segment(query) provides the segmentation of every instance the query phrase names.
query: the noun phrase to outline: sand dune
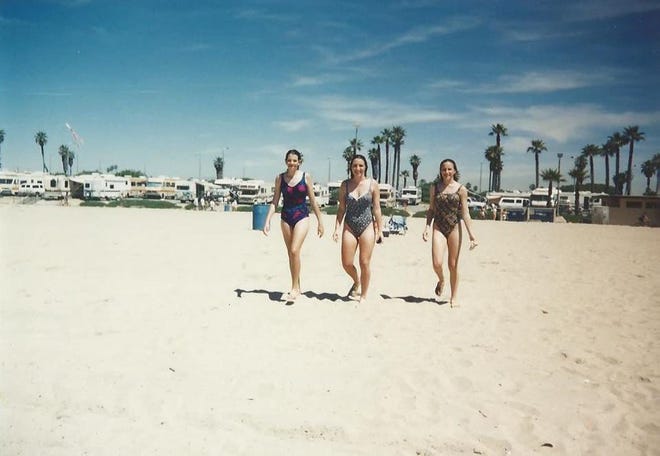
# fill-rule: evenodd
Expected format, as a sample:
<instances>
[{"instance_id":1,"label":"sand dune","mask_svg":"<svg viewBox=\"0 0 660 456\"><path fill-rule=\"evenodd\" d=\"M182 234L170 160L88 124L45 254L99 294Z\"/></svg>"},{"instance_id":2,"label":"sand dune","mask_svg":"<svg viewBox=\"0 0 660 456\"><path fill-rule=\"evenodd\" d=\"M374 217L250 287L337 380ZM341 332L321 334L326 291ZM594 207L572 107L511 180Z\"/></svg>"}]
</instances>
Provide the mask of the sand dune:
<instances>
[{"instance_id":1,"label":"sand dune","mask_svg":"<svg viewBox=\"0 0 660 456\"><path fill-rule=\"evenodd\" d=\"M42 206L1 206L0 211L2 303L0 307L0 433L0 455L144 454L315 455L605 454L660 455L660 261L660 230L615 226L474 221L480 247L461 251L461 309L433 300L435 280L430 263L430 244L421 241L422 219L410 219L407 236L391 236L375 249L370 302L362 306L343 298L351 285L340 266L338 244L310 233L303 248L302 297L290 307L279 300L290 284L286 255L277 225L269 237L251 229L251 214ZM331 233L335 218L325 216L326 233Z\"/></svg>"}]
</instances>

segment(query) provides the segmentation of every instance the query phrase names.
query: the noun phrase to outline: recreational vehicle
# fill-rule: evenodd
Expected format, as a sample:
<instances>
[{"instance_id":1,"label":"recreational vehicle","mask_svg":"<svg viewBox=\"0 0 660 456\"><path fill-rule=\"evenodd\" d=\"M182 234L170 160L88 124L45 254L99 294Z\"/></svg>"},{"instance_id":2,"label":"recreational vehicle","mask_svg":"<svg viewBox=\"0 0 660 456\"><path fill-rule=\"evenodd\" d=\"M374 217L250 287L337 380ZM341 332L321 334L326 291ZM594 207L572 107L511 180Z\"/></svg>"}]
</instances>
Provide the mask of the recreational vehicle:
<instances>
[{"instance_id":1,"label":"recreational vehicle","mask_svg":"<svg viewBox=\"0 0 660 456\"><path fill-rule=\"evenodd\" d=\"M19 191L19 181L20 175L17 173L2 172L0 175L0 195L5 196L10 196L17 195Z\"/></svg>"},{"instance_id":2,"label":"recreational vehicle","mask_svg":"<svg viewBox=\"0 0 660 456\"><path fill-rule=\"evenodd\" d=\"M130 185L128 196L132 198L143 198L146 191L147 183L147 177L143 176L137 177L128 177Z\"/></svg>"},{"instance_id":3,"label":"recreational vehicle","mask_svg":"<svg viewBox=\"0 0 660 456\"><path fill-rule=\"evenodd\" d=\"M70 190L68 177L64 175L51 175L45 177L44 182L44 199L63 199Z\"/></svg>"},{"instance_id":4,"label":"recreational vehicle","mask_svg":"<svg viewBox=\"0 0 660 456\"><path fill-rule=\"evenodd\" d=\"M342 182L340 181L336 181L338 182L329 182L327 187L328 189L328 205L337 205L338 201L337 200Z\"/></svg>"},{"instance_id":5,"label":"recreational vehicle","mask_svg":"<svg viewBox=\"0 0 660 456\"><path fill-rule=\"evenodd\" d=\"M394 207L396 200L394 187L389 184L381 183L378 184L379 188L380 200L380 207Z\"/></svg>"},{"instance_id":6,"label":"recreational vehicle","mask_svg":"<svg viewBox=\"0 0 660 456\"><path fill-rule=\"evenodd\" d=\"M117 176L110 174L99 174L95 173L90 175L75 176L83 181L83 199L120 199L125 197L129 194L130 184L128 178L121 176Z\"/></svg>"},{"instance_id":7,"label":"recreational vehicle","mask_svg":"<svg viewBox=\"0 0 660 456\"><path fill-rule=\"evenodd\" d=\"M548 198L549 188L540 187L533 190L530 195L530 206L535 207L548 207ZM555 207L559 198L561 191L553 187L549 207Z\"/></svg>"},{"instance_id":8,"label":"recreational vehicle","mask_svg":"<svg viewBox=\"0 0 660 456\"><path fill-rule=\"evenodd\" d=\"M422 194L421 189L413 186L406 186L401 191L401 196L399 199L401 203L406 203L410 205L417 205L421 203L422 198Z\"/></svg>"},{"instance_id":9,"label":"recreational vehicle","mask_svg":"<svg viewBox=\"0 0 660 456\"><path fill-rule=\"evenodd\" d=\"M247 180L239 183L238 188L239 195L238 200L238 204L253 204L271 201L273 197L273 188L269 185L265 184L263 180Z\"/></svg>"},{"instance_id":10,"label":"recreational vehicle","mask_svg":"<svg viewBox=\"0 0 660 456\"><path fill-rule=\"evenodd\" d=\"M329 191L327 187L320 185L322 184L315 183L313 186L314 194L316 202L319 207L326 207L329 203Z\"/></svg>"},{"instance_id":11,"label":"recreational vehicle","mask_svg":"<svg viewBox=\"0 0 660 456\"><path fill-rule=\"evenodd\" d=\"M196 197L196 184L194 181L178 180L175 183L175 198L181 202L193 202Z\"/></svg>"},{"instance_id":12,"label":"recreational vehicle","mask_svg":"<svg viewBox=\"0 0 660 456\"><path fill-rule=\"evenodd\" d=\"M161 177L150 177L147 179L145 192L143 197L149 199L173 199L177 196L175 190L176 184L176 180L168 177L159 176Z\"/></svg>"}]
</instances>

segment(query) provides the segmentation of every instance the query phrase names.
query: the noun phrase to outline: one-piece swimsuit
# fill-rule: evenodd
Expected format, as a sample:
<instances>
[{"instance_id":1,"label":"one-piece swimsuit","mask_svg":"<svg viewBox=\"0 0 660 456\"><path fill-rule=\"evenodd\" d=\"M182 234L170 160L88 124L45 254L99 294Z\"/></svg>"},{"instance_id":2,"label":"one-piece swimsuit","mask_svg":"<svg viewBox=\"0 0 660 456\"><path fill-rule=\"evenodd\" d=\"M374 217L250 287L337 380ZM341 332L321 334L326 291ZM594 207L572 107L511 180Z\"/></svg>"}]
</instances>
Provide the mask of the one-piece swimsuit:
<instances>
[{"instance_id":1,"label":"one-piece swimsuit","mask_svg":"<svg viewBox=\"0 0 660 456\"><path fill-rule=\"evenodd\" d=\"M458 190L454 193L441 193L439 188L440 184L438 182L435 187L434 210L434 226L447 238L454 228L460 222L461 204L459 192L462 186L459 186Z\"/></svg>"},{"instance_id":2,"label":"one-piece swimsuit","mask_svg":"<svg viewBox=\"0 0 660 456\"><path fill-rule=\"evenodd\" d=\"M359 238L362 233L373 223L372 206L372 199L371 190L356 198L348 192L348 181L346 181L346 205L345 222L355 236ZM371 187L371 181L368 186Z\"/></svg>"},{"instance_id":3,"label":"one-piece swimsuit","mask_svg":"<svg viewBox=\"0 0 660 456\"><path fill-rule=\"evenodd\" d=\"M305 179L305 173L296 185L292 186L288 185L284 178L284 174L281 175L281 192L283 196L283 207L281 213L281 219L285 222L292 228L301 220L309 216L309 211L306 202L306 198L308 194L308 188Z\"/></svg>"}]
</instances>

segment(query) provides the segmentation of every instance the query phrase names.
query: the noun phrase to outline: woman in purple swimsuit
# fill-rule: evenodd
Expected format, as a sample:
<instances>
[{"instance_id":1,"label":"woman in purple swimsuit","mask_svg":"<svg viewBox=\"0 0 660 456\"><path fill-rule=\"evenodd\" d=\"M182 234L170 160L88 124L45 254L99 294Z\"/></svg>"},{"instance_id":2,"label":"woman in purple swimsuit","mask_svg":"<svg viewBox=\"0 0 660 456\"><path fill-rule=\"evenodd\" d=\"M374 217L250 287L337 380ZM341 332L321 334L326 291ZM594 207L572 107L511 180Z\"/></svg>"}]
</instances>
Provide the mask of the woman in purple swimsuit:
<instances>
[{"instance_id":1,"label":"woman in purple swimsuit","mask_svg":"<svg viewBox=\"0 0 660 456\"><path fill-rule=\"evenodd\" d=\"M287 171L277 176L275 180L275 187L274 198L270 205L263 231L266 236L270 231L270 221L275 212L281 195L283 199L283 207L281 213L281 228L288 254L291 277L291 291L284 296L285 301L292 302L301 294L300 280L301 260L300 251L309 228L309 212L306 202L307 197L318 221L317 232L320 238L324 232L320 210L316 202L313 189L313 181L311 175L303 172L299 169L302 162L302 154L293 148L286 153L285 160Z\"/></svg>"},{"instance_id":2,"label":"woman in purple swimsuit","mask_svg":"<svg viewBox=\"0 0 660 456\"><path fill-rule=\"evenodd\" d=\"M372 254L376 239L380 239L382 235L382 226L378 183L374 180L366 178L367 162L364 156L357 154L352 158L350 165L351 178L344 181L340 187L338 199L339 206L336 218L336 223L333 238L336 242L339 238L339 231L343 220L344 226L341 237L341 255L343 268L353 281L349 294L349 299L358 300L362 303L366 300L371 276L370 263ZM359 256L360 272L359 276L353 260L359 246Z\"/></svg>"},{"instance_id":3,"label":"woman in purple swimsuit","mask_svg":"<svg viewBox=\"0 0 660 456\"><path fill-rule=\"evenodd\" d=\"M470 239L470 250L477 246L477 241L473 234L467 199L467 189L457 182L459 175L456 163L450 159L446 159L441 162L439 178L430 187L430 203L426 218L426 226L422 236L424 241L428 240L429 230L432 225L432 258L433 268L438 277L435 293L439 298L442 293L444 285L442 262L446 246L448 252L448 267L450 275L450 286L451 290L450 307L457 307L458 277L458 261L462 239L461 224L459 220L463 219Z\"/></svg>"}]
</instances>

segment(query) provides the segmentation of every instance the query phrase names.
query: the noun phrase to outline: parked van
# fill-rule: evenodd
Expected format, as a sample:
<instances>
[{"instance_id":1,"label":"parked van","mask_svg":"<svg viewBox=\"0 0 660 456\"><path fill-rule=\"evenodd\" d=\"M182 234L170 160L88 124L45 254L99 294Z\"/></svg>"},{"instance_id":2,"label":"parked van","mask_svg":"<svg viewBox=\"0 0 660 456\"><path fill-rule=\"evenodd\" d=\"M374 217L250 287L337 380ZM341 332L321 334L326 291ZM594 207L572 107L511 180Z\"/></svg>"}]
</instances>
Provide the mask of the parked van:
<instances>
[{"instance_id":1,"label":"parked van","mask_svg":"<svg viewBox=\"0 0 660 456\"><path fill-rule=\"evenodd\" d=\"M503 209L521 209L525 208L529 206L529 199L525 198L517 197L502 197L499 202L499 207Z\"/></svg>"}]
</instances>

